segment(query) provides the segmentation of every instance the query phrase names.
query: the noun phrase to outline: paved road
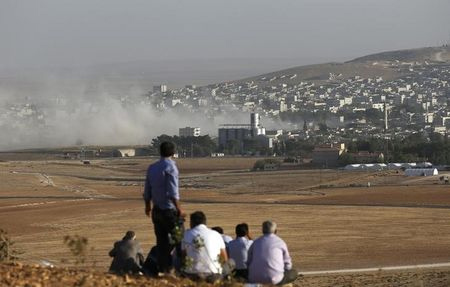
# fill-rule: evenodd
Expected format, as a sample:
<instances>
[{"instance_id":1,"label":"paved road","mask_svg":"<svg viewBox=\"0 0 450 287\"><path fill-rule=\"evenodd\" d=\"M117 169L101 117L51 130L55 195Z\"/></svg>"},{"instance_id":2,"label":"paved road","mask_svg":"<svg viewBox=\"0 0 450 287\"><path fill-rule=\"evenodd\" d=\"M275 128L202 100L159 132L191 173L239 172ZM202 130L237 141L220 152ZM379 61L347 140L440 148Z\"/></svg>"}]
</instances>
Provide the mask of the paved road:
<instances>
[{"instance_id":1,"label":"paved road","mask_svg":"<svg viewBox=\"0 0 450 287\"><path fill-rule=\"evenodd\" d=\"M409 270L429 268L435 268L450 267L450 261L445 263L424 264L416 265L393 266L381 267L368 268L354 269L349 269L329 270L317 271L299 272L299 274L304 275L321 275L328 274L351 273L358 273L369 272L388 271L405 270Z\"/></svg>"}]
</instances>

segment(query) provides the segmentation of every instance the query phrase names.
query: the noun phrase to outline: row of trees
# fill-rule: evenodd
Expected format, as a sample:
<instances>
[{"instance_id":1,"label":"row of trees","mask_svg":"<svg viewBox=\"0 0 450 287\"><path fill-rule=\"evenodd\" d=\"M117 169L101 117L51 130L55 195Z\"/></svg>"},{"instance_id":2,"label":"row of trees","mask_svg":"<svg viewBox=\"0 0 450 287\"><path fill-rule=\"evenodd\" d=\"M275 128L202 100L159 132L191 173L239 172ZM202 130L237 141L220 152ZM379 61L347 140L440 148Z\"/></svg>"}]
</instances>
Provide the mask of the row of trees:
<instances>
[{"instance_id":1,"label":"row of trees","mask_svg":"<svg viewBox=\"0 0 450 287\"><path fill-rule=\"evenodd\" d=\"M410 135L405 138L394 138L389 140L377 138L362 139L355 142L349 142L347 146L349 152L367 151L372 152L384 152L384 157L386 162L408 162L429 161L435 164L450 164L450 142L448 138L438 133L433 133L428 136L421 133L416 133Z\"/></svg>"},{"instance_id":2,"label":"row of trees","mask_svg":"<svg viewBox=\"0 0 450 287\"><path fill-rule=\"evenodd\" d=\"M161 143L165 141L170 141L176 144L178 153L182 157L203 157L208 156L212 153L217 151L217 145L215 141L211 139L208 135L196 137L187 137L171 136L163 134L163 135L157 137L152 140L151 144L153 148L158 149Z\"/></svg>"},{"instance_id":3,"label":"row of trees","mask_svg":"<svg viewBox=\"0 0 450 287\"><path fill-rule=\"evenodd\" d=\"M178 153L183 157L203 157L215 152L223 152L228 155L235 155L242 154L245 150L245 154L271 156L272 155L293 157L297 156L304 157L310 156L314 147L322 143L325 139L317 137L306 140L290 140L280 141L274 144L273 148L267 148L259 139L247 139L243 142L235 140L230 141L223 147L219 147L215 141L208 135L196 137L185 137L162 135L153 139L151 144L153 148L158 149L161 142L166 141L172 141L177 145ZM349 152L353 153L361 151L376 152L383 152L385 161L388 162L408 162L429 161L435 164L450 164L450 139L437 133L433 133L428 136L421 133L416 133L404 138L383 139L379 138L366 138L348 142L347 147ZM347 154L342 160L351 161Z\"/></svg>"},{"instance_id":4,"label":"row of trees","mask_svg":"<svg viewBox=\"0 0 450 287\"><path fill-rule=\"evenodd\" d=\"M174 142L177 146L177 151L181 157L203 157L208 156L212 153L217 152L223 152L228 155L239 155L243 154L252 155L270 156L274 155L281 156L306 156L311 153L314 147L315 143L314 141L293 140L281 141L273 144L273 148L268 148L266 144L258 138L250 138L243 141L231 140L224 146L218 146L216 142L208 135L196 137L187 137L171 136L163 134L153 139L150 146L157 151L162 142L167 141Z\"/></svg>"}]
</instances>

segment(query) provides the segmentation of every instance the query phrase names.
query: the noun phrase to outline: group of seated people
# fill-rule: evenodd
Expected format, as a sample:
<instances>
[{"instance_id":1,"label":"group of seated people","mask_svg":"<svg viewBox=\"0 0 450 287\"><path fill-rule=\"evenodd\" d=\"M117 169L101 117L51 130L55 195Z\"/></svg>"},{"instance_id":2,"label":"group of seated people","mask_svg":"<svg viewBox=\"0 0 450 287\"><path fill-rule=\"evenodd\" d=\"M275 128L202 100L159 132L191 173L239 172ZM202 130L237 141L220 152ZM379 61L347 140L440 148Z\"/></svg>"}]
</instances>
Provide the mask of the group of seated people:
<instances>
[{"instance_id":1,"label":"group of seated people","mask_svg":"<svg viewBox=\"0 0 450 287\"><path fill-rule=\"evenodd\" d=\"M287 246L283 240L277 236L277 224L272 221L265 221L262 225L262 236L254 240L250 237L248 224L244 223L238 224L235 229L236 233L235 239L223 234L221 227L208 228L205 214L199 210L190 215L190 228L184 232L181 244L181 259L183 266L179 270L182 275L194 279L204 279L211 282L225 277L232 276L240 280L252 283L283 285L294 281L299 273L293 268ZM157 249L153 247L146 260L145 260L141 249L134 233L130 230L121 241L116 242L109 255L114 258L109 271L116 273L136 273L153 274L157 273L156 255ZM174 254L174 261L178 257Z\"/></svg>"}]
</instances>

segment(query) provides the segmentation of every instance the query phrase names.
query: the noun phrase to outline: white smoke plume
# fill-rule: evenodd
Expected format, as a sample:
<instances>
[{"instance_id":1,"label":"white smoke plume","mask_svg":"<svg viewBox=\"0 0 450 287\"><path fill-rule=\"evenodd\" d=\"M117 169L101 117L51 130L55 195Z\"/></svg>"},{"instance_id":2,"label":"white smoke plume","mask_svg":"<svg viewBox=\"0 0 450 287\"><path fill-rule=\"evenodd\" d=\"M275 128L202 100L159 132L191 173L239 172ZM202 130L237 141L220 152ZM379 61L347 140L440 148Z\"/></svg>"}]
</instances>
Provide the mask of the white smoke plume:
<instances>
[{"instance_id":1,"label":"white smoke plume","mask_svg":"<svg viewBox=\"0 0 450 287\"><path fill-rule=\"evenodd\" d=\"M216 135L220 124L230 122L248 123L249 119L247 115L238 116L223 116L213 119L207 119L204 114L175 111L158 111L146 101L144 95L146 91L137 87L118 88L101 81L87 84L81 80L61 82L52 77L35 89L0 89L0 151L31 148L74 146L78 144L89 145L141 145L149 144L152 138L162 134L174 135L178 134L178 128L188 126L197 126L202 128L202 134Z\"/></svg>"}]
</instances>

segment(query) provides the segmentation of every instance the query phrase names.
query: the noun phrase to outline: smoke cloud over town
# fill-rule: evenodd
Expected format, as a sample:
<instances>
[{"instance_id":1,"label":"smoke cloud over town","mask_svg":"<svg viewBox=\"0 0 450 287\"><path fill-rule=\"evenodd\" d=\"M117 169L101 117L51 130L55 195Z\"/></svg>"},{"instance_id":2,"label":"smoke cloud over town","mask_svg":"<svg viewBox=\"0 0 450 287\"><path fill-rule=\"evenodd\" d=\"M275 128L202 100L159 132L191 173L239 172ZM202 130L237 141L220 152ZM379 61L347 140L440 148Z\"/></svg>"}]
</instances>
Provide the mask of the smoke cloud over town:
<instances>
[{"instance_id":1,"label":"smoke cloud over town","mask_svg":"<svg viewBox=\"0 0 450 287\"><path fill-rule=\"evenodd\" d=\"M4 136L0 137L0 150L12 150L28 148L58 147L80 145L145 145L150 143L152 138L162 134L178 135L178 128L186 126L200 126L203 134L217 135L217 126L223 123L230 122L248 123L248 114L241 113L229 114L206 119L204 114L189 113L178 110L171 110L159 111L149 103L149 96L145 96L148 91L135 87L125 90L117 90L109 87L107 83L96 83L94 90L91 83L88 85L80 81L72 81L64 82L64 88L53 79L39 88L34 87L32 93L23 89L0 89L0 133Z\"/></svg>"}]
</instances>

